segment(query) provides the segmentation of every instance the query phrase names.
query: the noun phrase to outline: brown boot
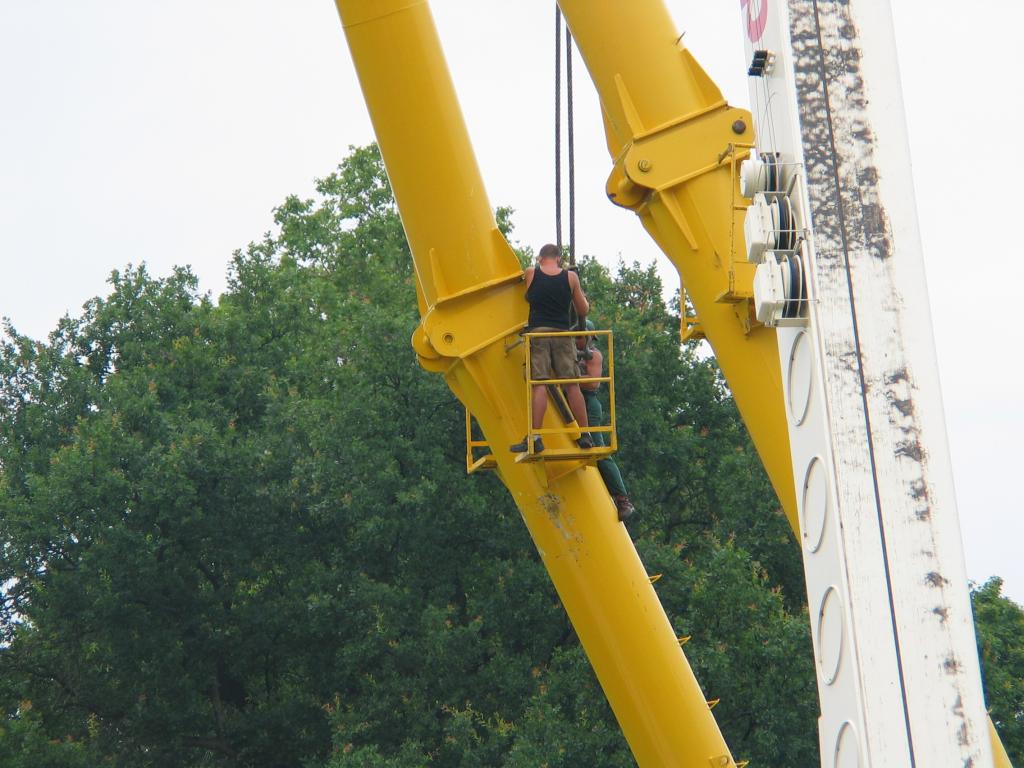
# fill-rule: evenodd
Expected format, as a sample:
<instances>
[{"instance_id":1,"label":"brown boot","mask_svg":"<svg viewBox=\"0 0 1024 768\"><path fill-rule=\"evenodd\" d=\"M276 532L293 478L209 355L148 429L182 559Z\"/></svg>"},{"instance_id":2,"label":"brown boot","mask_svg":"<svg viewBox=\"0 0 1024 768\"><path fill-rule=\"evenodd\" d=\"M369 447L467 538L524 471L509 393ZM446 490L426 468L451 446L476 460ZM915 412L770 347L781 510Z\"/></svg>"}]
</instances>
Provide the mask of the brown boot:
<instances>
[{"instance_id":1,"label":"brown boot","mask_svg":"<svg viewBox=\"0 0 1024 768\"><path fill-rule=\"evenodd\" d=\"M613 497L617 511L619 521L623 521L631 515L635 510L635 509L627 495L617 495Z\"/></svg>"}]
</instances>

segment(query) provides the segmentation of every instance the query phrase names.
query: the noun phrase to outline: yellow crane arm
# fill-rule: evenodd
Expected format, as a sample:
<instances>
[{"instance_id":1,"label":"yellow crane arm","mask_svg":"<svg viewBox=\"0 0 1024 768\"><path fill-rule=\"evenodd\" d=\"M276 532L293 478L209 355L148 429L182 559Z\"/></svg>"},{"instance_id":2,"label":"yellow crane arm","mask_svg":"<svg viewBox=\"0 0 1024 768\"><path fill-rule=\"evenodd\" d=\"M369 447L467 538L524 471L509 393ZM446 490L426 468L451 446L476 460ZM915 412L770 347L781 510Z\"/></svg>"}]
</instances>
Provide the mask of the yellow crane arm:
<instances>
[{"instance_id":1,"label":"yellow crane arm","mask_svg":"<svg viewBox=\"0 0 1024 768\"><path fill-rule=\"evenodd\" d=\"M578 461L519 463L504 448L527 433L523 346L514 343L528 316L520 268L513 252L498 232L479 173L427 3L422 0L337 0L338 8L414 259L422 320L413 336L413 345L425 368L442 373L456 396L475 415L494 450L499 475L510 490L638 762L643 766L731 766L735 765L625 528L617 522L616 512L597 470ZM629 2L633 14L660 7L660 2ZM553 436L552 447L567 446L569 437ZM663 46L675 52L674 40ZM636 40L637 51L648 43Z\"/></svg>"},{"instance_id":2,"label":"yellow crane arm","mask_svg":"<svg viewBox=\"0 0 1024 768\"><path fill-rule=\"evenodd\" d=\"M497 227L479 174L426 0L336 0L414 259L421 320L411 339L423 367L443 374L454 393L476 417L493 451L499 475L510 490L640 766L736 766L646 573L595 469L582 461L519 463L503 448L527 433L523 345L515 342L528 314L519 263ZM696 315L685 321L685 335L708 338L794 532L799 534L790 432L785 409L777 332L755 322L752 302L755 265L747 261L738 168L755 143L751 113L727 105L720 92L681 43L661 0L558 0L596 87L603 107L608 148L614 165L606 189L612 202L632 210L675 265ZM835 749L847 759L854 731L843 725ZM1010 765L993 729L990 733L997 766ZM551 448L570 446L569 435L550 436ZM761 35L763 19L751 26L748 7L748 33Z\"/></svg>"}]
</instances>

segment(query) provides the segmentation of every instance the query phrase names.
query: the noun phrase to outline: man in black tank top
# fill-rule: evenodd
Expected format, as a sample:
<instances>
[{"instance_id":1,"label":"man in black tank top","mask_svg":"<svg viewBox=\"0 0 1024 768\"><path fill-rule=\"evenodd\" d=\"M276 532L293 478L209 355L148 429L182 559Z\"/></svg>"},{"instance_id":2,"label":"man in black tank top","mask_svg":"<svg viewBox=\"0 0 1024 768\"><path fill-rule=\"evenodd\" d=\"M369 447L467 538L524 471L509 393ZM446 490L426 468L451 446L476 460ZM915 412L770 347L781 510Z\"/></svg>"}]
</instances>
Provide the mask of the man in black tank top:
<instances>
[{"instance_id":1,"label":"man in black tank top","mask_svg":"<svg viewBox=\"0 0 1024 768\"><path fill-rule=\"evenodd\" d=\"M574 306L582 322L589 310L589 304L583 292L577 273L561 268L561 251L556 245L548 244L540 249L537 266L525 269L526 299L531 305L527 330L542 332L570 330L570 306ZM577 378L575 347L571 337L531 339L531 371L533 379ZM588 426L585 402L578 384L568 384L564 387L570 407L578 425L583 429ZM532 420L534 429L541 429L548 400L546 385L534 385L532 393ZM584 432L578 443L582 448L592 448L593 444L588 434ZM512 452L526 452L527 446L525 439L511 447ZM534 453L543 450L543 441L538 435L535 439Z\"/></svg>"}]
</instances>

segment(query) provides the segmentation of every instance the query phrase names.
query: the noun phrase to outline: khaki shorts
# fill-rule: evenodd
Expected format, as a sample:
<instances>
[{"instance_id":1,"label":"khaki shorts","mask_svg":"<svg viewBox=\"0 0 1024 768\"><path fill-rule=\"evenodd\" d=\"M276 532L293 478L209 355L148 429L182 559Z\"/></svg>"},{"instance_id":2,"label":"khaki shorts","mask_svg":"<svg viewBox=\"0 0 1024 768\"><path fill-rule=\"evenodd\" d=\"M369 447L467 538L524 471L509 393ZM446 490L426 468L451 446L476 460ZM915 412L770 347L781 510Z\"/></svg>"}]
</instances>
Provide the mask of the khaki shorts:
<instances>
[{"instance_id":1,"label":"khaki shorts","mask_svg":"<svg viewBox=\"0 0 1024 768\"><path fill-rule=\"evenodd\" d=\"M536 380L562 378L576 378L580 376L576 361L576 351L573 337L565 336L563 337L535 337L530 339L531 353L531 379ZM562 329L539 327L530 330L537 332L558 332Z\"/></svg>"}]
</instances>

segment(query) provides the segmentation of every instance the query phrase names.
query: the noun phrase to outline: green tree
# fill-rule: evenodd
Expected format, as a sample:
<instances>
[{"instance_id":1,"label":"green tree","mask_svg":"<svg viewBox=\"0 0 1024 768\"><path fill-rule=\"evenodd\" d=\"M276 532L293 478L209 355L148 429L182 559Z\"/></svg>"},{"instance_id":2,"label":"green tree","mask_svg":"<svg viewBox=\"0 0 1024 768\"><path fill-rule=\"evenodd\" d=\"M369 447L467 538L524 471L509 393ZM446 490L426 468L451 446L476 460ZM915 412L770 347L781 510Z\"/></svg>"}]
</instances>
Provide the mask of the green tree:
<instances>
[{"instance_id":1,"label":"green tree","mask_svg":"<svg viewBox=\"0 0 1024 768\"><path fill-rule=\"evenodd\" d=\"M1011 761L1019 765L1024 759L1024 640L1024 609L1001 594L1002 580L995 576L971 592L980 661L982 665L985 696L990 712L990 716Z\"/></svg>"},{"instance_id":2,"label":"green tree","mask_svg":"<svg viewBox=\"0 0 1024 768\"><path fill-rule=\"evenodd\" d=\"M441 378L421 371L408 342L418 317L411 260L377 149L355 149L309 200L289 196L276 211L276 232L234 255L227 292L215 303L197 292L195 277L183 268L159 279L136 267L112 274L108 295L90 301L81 316L64 318L46 341L28 339L8 325L0 343L0 633L0 764L15 766L259 768L571 767L620 768L634 762L510 498L495 476L464 475L463 413ZM667 305L654 268L622 264L614 274L591 258L580 267L599 327L615 328L622 467L640 512L628 524L675 628L693 638L685 648L734 752L764 765L811 765L817 762L814 682L798 552L713 360L678 344L678 306ZM991 664L1013 666L1014 635L996 633Z\"/></svg>"},{"instance_id":3,"label":"green tree","mask_svg":"<svg viewBox=\"0 0 1024 768\"><path fill-rule=\"evenodd\" d=\"M407 341L417 313L411 266L397 215L375 148L354 151L337 173L320 182L318 202L288 198L276 213L280 235L252 245L234 260L228 291L216 306L196 294L195 279L183 269L162 280L134 268L112 275L110 296L92 301L81 318L65 320L45 344L9 332L0 353L0 463L0 531L6 544L0 560L0 580L7 585L2 624L7 645L0 652L0 690L10 727L2 748L22 752L15 730L78 744L118 765L298 765L326 759L339 738L345 754L409 763L410 749L443 764L457 764L464 750L498 757L509 736L486 725L518 719L537 681L530 675L567 633L566 622L514 509L496 480L467 478L462 468L461 411L441 380L420 371ZM483 722L479 745L465 736Z\"/></svg>"}]
</instances>

